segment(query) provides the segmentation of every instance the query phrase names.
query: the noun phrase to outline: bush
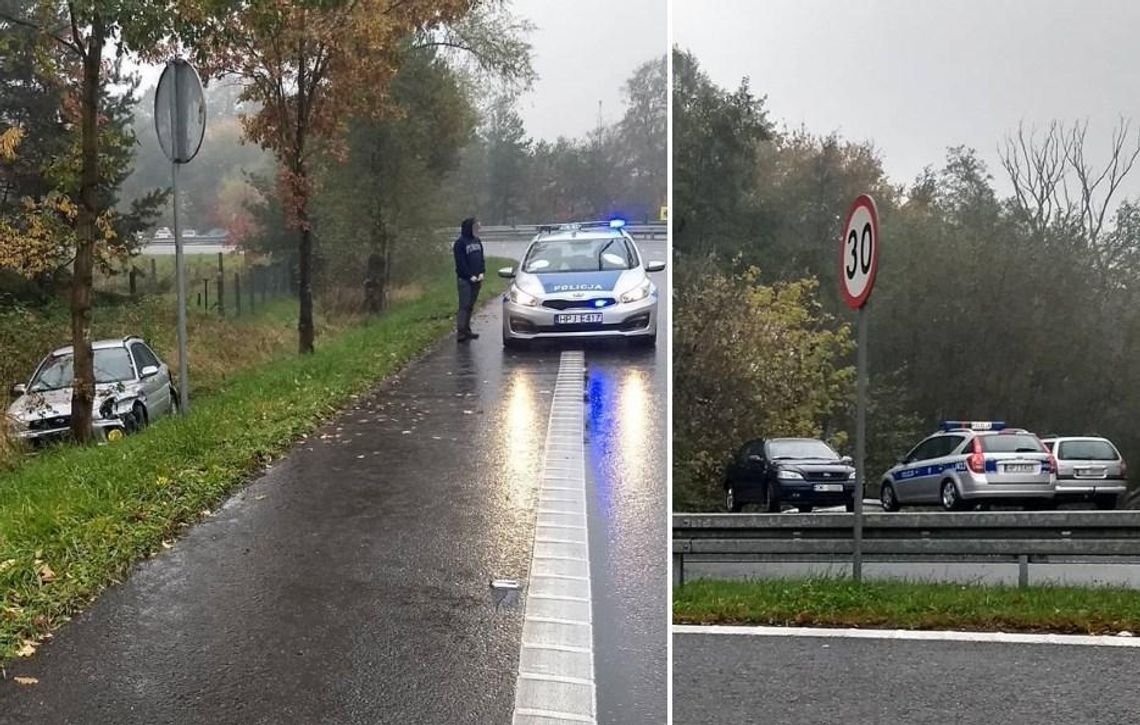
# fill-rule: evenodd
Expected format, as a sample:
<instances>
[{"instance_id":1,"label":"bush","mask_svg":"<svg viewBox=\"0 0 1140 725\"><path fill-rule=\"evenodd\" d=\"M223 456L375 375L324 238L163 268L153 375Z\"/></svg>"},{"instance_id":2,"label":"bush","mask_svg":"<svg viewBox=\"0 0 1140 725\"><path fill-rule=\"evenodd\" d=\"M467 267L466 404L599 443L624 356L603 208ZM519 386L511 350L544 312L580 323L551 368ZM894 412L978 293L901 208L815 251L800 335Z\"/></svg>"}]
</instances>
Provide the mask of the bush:
<instances>
[{"instance_id":1,"label":"bush","mask_svg":"<svg viewBox=\"0 0 1140 725\"><path fill-rule=\"evenodd\" d=\"M769 286L758 284L759 272L754 267L735 273L718 269L714 260L709 260L676 280L674 311L674 510L711 510L719 505L724 463L733 450L749 438L783 436L821 436L824 422L850 403L854 385L854 368L842 364L853 348L849 328L823 313L816 297L816 280L806 279ZM846 437L839 435L832 442L842 446Z\"/></svg>"}]
</instances>

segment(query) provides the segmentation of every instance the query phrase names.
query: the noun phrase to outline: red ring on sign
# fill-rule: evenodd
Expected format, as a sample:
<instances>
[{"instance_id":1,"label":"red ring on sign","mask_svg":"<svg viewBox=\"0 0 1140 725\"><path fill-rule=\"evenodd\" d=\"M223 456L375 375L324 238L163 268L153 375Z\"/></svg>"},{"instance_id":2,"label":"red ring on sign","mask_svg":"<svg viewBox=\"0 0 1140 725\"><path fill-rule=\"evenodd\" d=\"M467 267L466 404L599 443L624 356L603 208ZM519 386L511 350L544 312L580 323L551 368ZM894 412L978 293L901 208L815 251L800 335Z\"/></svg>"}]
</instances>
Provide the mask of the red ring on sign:
<instances>
[{"instance_id":1,"label":"red ring on sign","mask_svg":"<svg viewBox=\"0 0 1140 725\"><path fill-rule=\"evenodd\" d=\"M848 212L843 228L840 242L839 259L840 271L839 278L840 290L846 304L851 308L857 310L863 307L867 302L872 291L877 273L880 242L877 208L873 199L868 194L861 194L853 203ZM865 207L870 215L874 242L872 255L871 266L866 283L861 294L856 297L850 294L845 281L845 253L846 233L854 215L860 207Z\"/></svg>"}]
</instances>

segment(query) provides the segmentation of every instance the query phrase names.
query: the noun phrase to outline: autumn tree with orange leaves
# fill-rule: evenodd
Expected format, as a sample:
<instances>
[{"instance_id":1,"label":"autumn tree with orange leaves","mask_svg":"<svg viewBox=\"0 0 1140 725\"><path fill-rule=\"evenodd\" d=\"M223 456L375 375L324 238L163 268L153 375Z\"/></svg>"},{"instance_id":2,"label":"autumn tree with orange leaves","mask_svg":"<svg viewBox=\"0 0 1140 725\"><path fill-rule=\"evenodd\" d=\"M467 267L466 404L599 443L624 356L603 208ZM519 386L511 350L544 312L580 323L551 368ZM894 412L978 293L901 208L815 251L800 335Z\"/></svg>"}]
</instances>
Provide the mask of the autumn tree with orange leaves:
<instances>
[{"instance_id":1,"label":"autumn tree with orange leaves","mask_svg":"<svg viewBox=\"0 0 1140 725\"><path fill-rule=\"evenodd\" d=\"M0 228L0 240L8 250L18 250L26 267L33 269L58 253L63 239L72 251L71 316L74 379L71 412L71 433L77 442L91 440L95 390L91 330L93 274L101 243L115 238L112 213L100 203L100 157L107 152L100 131L105 119L103 104L111 70L109 55L113 52L120 56L154 51L172 29L174 14L170 3L159 0L35 0L25 6L0 8L0 33L17 27L34 32L45 44L44 58L69 88L64 112L75 117L79 132L73 182L74 192L58 190L41 199L28 201L25 224ZM19 154L18 137L9 128L4 150L9 154Z\"/></svg>"},{"instance_id":2,"label":"autumn tree with orange leaves","mask_svg":"<svg viewBox=\"0 0 1140 725\"><path fill-rule=\"evenodd\" d=\"M476 0L335 0L331 2L272 0L254 0L222 7L204 7L200 17L188 17L180 34L205 76L237 76L247 84L241 100L254 102L260 110L244 119L246 137L275 154L279 164L278 188L290 226L298 231L299 351L308 354L314 349L312 198L316 181L314 163L318 155L344 156L349 118L380 118L391 108L386 93L410 38L421 38L423 45L440 45L480 52L448 32L448 28L492 2Z\"/></svg>"}]
</instances>

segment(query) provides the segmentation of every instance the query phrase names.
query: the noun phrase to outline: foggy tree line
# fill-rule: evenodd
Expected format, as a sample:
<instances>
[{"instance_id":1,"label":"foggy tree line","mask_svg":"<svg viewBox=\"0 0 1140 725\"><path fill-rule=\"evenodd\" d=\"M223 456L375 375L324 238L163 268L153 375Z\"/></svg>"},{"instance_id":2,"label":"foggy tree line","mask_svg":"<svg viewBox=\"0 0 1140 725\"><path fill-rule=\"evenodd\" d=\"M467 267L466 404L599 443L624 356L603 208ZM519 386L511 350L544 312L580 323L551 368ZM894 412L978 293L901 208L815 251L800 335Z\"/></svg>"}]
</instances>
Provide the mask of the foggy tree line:
<instances>
[{"instance_id":1,"label":"foggy tree line","mask_svg":"<svg viewBox=\"0 0 1140 725\"><path fill-rule=\"evenodd\" d=\"M493 100L473 141L462 153L462 162L454 180L457 199L463 208L477 210L486 224L529 224L606 218L617 214L639 222L657 221L661 207L667 205L667 69L665 56L642 63L626 82L623 89L624 113L618 121L598 126L580 138L561 137L553 141L531 139L510 95Z\"/></svg>"},{"instance_id":2,"label":"foggy tree line","mask_svg":"<svg viewBox=\"0 0 1140 725\"><path fill-rule=\"evenodd\" d=\"M860 192L872 193L879 207L882 235L880 270L869 312L868 480L872 482L943 419L997 419L1042 434L1101 434L1115 441L1126 458L1140 463L1140 436L1130 419L1140 400L1140 201L1122 198L1119 189L1137 157L1138 131L1127 118L1119 121L1106 157L1094 160L1088 150L1086 123L1055 122L1035 132L1029 123L996 140L1002 168L989 169L973 148L949 147L945 158L906 184L887 177L874 145L777 126L747 82L731 92L713 85L692 55L678 51L674 60L674 218L676 349L674 370L676 506L713 509L719 504L721 467L730 451L749 437L820 434L850 452L854 427L853 351L826 335L849 341L852 316L839 297L836 266L838 237L847 206ZM747 299L751 290L796 289L798 304L766 309L783 322L759 326L746 320L714 324L702 309L702 290L710 279L733 279L739 299ZM747 337L694 344L684 319L708 319L708 328L743 328ZM822 371L792 367L779 384L757 385L755 369L789 369L788 359L821 359ZM722 406L737 412L718 432L705 429ZM724 348L744 351L752 364L726 367ZM720 314L756 317L755 308L726 304ZM1013 194L999 194L994 174L1004 175ZM757 267L754 280L744 270Z\"/></svg>"}]
</instances>

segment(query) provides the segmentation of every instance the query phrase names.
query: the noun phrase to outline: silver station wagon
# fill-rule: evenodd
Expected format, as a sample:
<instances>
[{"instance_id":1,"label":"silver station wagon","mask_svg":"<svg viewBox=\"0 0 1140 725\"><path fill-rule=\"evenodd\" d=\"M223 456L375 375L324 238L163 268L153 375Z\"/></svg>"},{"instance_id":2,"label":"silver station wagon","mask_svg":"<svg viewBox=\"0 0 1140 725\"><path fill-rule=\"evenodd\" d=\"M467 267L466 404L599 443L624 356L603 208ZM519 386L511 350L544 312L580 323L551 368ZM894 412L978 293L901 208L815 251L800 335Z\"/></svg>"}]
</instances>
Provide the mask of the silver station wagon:
<instances>
[{"instance_id":1,"label":"silver station wagon","mask_svg":"<svg viewBox=\"0 0 1140 725\"><path fill-rule=\"evenodd\" d=\"M1056 497L1059 503L1091 501L1100 509L1109 510L1116 508L1119 498L1127 491L1127 465L1114 444L1105 437L1050 437L1043 441L1056 457L1058 467Z\"/></svg>"},{"instance_id":2,"label":"silver station wagon","mask_svg":"<svg viewBox=\"0 0 1140 725\"><path fill-rule=\"evenodd\" d=\"M93 342L95 381L96 385L93 418L96 439L107 441L141 429L154 420L177 410L178 400L172 385L169 368L140 337L128 337ZM7 410L8 424L15 436L34 444L63 440L70 436L73 371L73 349L69 346L55 350L41 361L28 383L15 384L10 391L14 400Z\"/></svg>"}]
</instances>

